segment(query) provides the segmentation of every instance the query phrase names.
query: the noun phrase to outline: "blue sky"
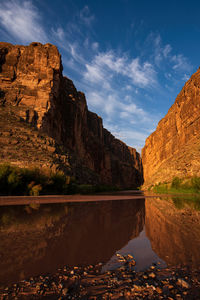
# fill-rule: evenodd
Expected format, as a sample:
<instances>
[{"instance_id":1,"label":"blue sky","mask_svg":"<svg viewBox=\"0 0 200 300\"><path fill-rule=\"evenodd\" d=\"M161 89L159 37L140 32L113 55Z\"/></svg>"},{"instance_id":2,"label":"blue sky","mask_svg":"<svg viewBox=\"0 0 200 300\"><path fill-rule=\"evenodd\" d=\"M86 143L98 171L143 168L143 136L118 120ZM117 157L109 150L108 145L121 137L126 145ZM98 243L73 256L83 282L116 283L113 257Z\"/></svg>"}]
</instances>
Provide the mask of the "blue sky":
<instances>
[{"instance_id":1,"label":"blue sky","mask_svg":"<svg viewBox=\"0 0 200 300\"><path fill-rule=\"evenodd\" d=\"M166 1L130 0L59 0L55 1L47 0L12 0L0 0L0 40L17 44L28 44L34 41L45 43L49 42L56 45L61 53L65 75L72 79L77 89L85 92L89 109L103 118L104 127L111 131L116 137L140 151L150 133L154 131L158 122L167 112L186 81L198 69L200 62L200 20L199 16L200 2L194 0L188 1L170 0Z\"/></svg>"}]
</instances>

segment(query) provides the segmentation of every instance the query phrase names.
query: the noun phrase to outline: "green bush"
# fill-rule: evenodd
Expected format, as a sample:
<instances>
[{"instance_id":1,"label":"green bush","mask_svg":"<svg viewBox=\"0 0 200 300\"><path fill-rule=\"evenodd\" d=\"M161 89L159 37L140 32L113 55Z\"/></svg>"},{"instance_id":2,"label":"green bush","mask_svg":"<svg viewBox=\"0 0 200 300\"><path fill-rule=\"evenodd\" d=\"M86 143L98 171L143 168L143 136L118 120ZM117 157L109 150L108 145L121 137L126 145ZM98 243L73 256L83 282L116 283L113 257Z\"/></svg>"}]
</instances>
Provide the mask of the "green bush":
<instances>
[{"instance_id":1,"label":"green bush","mask_svg":"<svg viewBox=\"0 0 200 300\"><path fill-rule=\"evenodd\" d=\"M95 188L95 192L99 193L102 192L110 192L119 191L120 189L120 188L116 186L102 185L96 185Z\"/></svg>"},{"instance_id":2,"label":"green bush","mask_svg":"<svg viewBox=\"0 0 200 300\"><path fill-rule=\"evenodd\" d=\"M36 184L38 185L33 185L30 191L30 195L33 196L39 196L41 191L42 191L42 187L41 184Z\"/></svg>"},{"instance_id":3,"label":"green bush","mask_svg":"<svg viewBox=\"0 0 200 300\"><path fill-rule=\"evenodd\" d=\"M11 194L16 193L14 194L18 194L18 193L21 189L22 182L21 181L21 176L20 172L16 169L13 169L11 173L8 175L7 180L9 190Z\"/></svg>"},{"instance_id":4,"label":"green bush","mask_svg":"<svg viewBox=\"0 0 200 300\"><path fill-rule=\"evenodd\" d=\"M66 193L69 194L75 194L79 192L78 187L78 185L74 182L70 182L68 186L67 185L67 189Z\"/></svg>"},{"instance_id":5,"label":"green bush","mask_svg":"<svg viewBox=\"0 0 200 300\"><path fill-rule=\"evenodd\" d=\"M3 194L8 194L9 189L8 188L8 184L7 179L10 173L10 166L6 164L4 164L0 166L0 193Z\"/></svg>"},{"instance_id":6,"label":"green bush","mask_svg":"<svg viewBox=\"0 0 200 300\"><path fill-rule=\"evenodd\" d=\"M64 187L65 189L66 181L66 176L64 174L57 172L59 173L52 174L51 177L51 188L54 192L55 193L63 193Z\"/></svg>"},{"instance_id":7,"label":"green bush","mask_svg":"<svg viewBox=\"0 0 200 300\"><path fill-rule=\"evenodd\" d=\"M0 167L0 195L30 195L37 196L43 194L73 194L78 193L85 194L89 194L101 192L108 192L117 191L120 189L114 186L100 185L95 186L88 184L84 184L78 185L74 177L66 176L61 172L53 173L50 175L45 175L38 168L33 169L21 168L9 165L10 164L2 164Z\"/></svg>"},{"instance_id":8,"label":"green bush","mask_svg":"<svg viewBox=\"0 0 200 300\"><path fill-rule=\"evenodd\" d=\"M180 187L181 183L181 179L178 177L174 177L171 184L171 188L179 189L178 188Z\"/></svg>"},{"instance_id":9,"label":"green bush","mask_svg":"<svg viewBox=\"0 0 200 300\"><path fill-rule=\"evenodd\" d=\"M167 193L168 191L168 185L167 184L163 184L159 182L159 183L154 186L151 190L154 192L159 193Z\"/></svg>"},{"instance_id":10,"label":"green bush","mask_svg":"<svg viewBox=\"0 0 200 300\"><path fill-rule=\"evenodd\" d=\"M193 178L192 176L191 182L192 188L193 188L197 191L199 191L200 189L200 177L198 177L194 176Z\"/></svg>"},{"instance_id":11,"label":"green bush","mask_svg":"<svg viewBox=\"0 0 200 300\"><path fill-rule=\"evenodd\" d=\"M84 194L91 194L95 192L95 186L91 185L83 184L81 185L79 185L78 188L79 193Z\"/></svg>"}]
</instances>

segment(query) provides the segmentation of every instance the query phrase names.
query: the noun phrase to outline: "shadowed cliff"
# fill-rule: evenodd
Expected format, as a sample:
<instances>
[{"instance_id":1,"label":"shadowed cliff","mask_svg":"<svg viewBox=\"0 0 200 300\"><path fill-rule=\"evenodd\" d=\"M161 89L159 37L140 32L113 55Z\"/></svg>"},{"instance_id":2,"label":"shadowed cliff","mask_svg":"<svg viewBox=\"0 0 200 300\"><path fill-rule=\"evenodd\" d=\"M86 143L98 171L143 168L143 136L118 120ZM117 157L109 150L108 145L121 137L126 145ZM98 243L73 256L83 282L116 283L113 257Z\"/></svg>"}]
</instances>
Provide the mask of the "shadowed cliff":
<instances>
[{"instance_id":1,"label":"shadowed cliff","mask_svg":"<svg viewBox=\"0 0 200 300\"><path fill-rule=\"evenodd\" d=\"M7 161L20 166L29 165L33 160L36 167L54 169L60 169L67 174L75 176L79 183L101 183L123 187L136 187L142 184L143 180L141 158L134 148L129 147L121 141L115 138L110 132L103 128L102 119L94 113L88 111L86 100L83 93L77 91L71 80L62 75L62 66L61 57L56 47L50 44L43 45L39 43L33 43L28 46L13 45L6 43L0 43L0 108L2 119L12 119L12 123L17 125L21 131L21 138L17 139L18 135L15 130L15 126L10 127L8 122L1 122L1 131L0 142L2 146L2 153L8 153L2 156L2 161ZM47 145L45 151L49 153L49 161L41 160L34 149L34 139L30 147L30 141L26 141L27 137L32 138L32 133L30 127L24 126L29 123L33 128L37 129L40 135L35 138L35 145ZM24 162L15 157L9 156L9 152L12 152L13 144L20 150L28 145L32 154L32 160L26 156ZM23 126L19 123L19 120L24 121ZM42 153L44 151L38 146ZM53 138L49 142L48 138Z\"/></svg>"}]
</instances>

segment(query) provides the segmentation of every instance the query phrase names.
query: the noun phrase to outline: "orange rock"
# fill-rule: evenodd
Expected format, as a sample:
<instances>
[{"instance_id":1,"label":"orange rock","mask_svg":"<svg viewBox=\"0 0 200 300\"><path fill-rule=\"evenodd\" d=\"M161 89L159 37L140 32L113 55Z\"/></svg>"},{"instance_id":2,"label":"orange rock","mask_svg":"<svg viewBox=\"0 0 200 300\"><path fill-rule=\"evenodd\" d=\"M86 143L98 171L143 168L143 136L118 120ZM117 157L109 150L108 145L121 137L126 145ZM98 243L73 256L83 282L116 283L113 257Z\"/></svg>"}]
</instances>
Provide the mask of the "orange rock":
<instances>
[{"instance_id":1,"label":"orange rock","mask_svg":"<svg viewBox=\"0 0 200 300\"><path fill-rule=\"evenodd\" d=\"M172 105L167 114L158 124L156 131L151 134L146 140L145 146L142 150L142 156L145 186L149 186L159 182L170 181L175 176L184 177L190 175L196 175L200 176L200 158L199 154L200 138L200 120L199 116L200 102L200 69L198 69L185 84L183 88L177 97L174 104Z\"/></svg>"},{"instance_id":2,"label":"orange rock","mask_svg":"<svg viewBox=\"0 0 200 300\"><path fill-rule=\"evenodd\" d=\"M50 137L60 146L74 155L75 161L72 167L72 172L79 183L101 183L109 185L115 185L125 188L140 186L143 182L142 167L140 155L133 149L114 137L110 132L103 128L102 119L97 115L89 111L84 94L77 91L72 81L62 75L62 66L61 57L55 45L48 44L32 43L28 46L13 45L8 43L0 43L0 104L14 107L16 115L25 121L31 124ZM84 167L92 171L90 177L88 171L86 176ZM54 153L55 148L50 145L49 151Z\"/></svg>"}]
</instances>

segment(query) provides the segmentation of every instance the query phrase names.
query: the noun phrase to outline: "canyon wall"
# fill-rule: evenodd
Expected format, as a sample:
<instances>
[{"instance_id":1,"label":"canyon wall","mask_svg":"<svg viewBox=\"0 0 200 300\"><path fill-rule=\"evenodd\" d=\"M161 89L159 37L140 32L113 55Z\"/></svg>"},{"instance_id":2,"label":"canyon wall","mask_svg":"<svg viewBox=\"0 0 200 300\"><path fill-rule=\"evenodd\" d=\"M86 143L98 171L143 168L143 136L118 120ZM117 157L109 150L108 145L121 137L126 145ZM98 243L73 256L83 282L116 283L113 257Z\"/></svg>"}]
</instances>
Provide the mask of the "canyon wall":
<instances>
[{"instance_id":1,"label":"canyon wall","mask_svg":"<svg viewBox=\"0 0 200 300\"><path fill-rule=\"evenodd\" d=\"M84 183L93 183L91 177L95 178L94 183L98 182L111 185L116 185L122 187L135 187L141 185L143 181L141 158L134 148L129 147L121 141L115 138L110 132L103 128L102 119L97 115L89 111L84 94L77 91L72 81L62 75L62 66L61 57L55 45L48 44L32 43L28 46L13 45L6 43L0 43L0 109L12 108L12 113L27 124L30 124L40 132L53 139L53 145L58 145L63 148L63 153L70 153L73 157L73 167L71 164L71 171L78 181ZM98 176L90 176L89 182L85 176L84 167ZM56 147L52 147L51 151L56 153ZM19 160L16 164L20 165Z\"/></svg>"},{"instance_id":2,"label":"canyon wall","mask_svg":"<svg viewBox=\"0 0 200 300\"><path fill-rule=\"evenodd\" d=\"M199 113L200 105L200 69L198 69L185 84L178 96L166 115L158 124L156 131L151 134L146 140L145 146L142 150L142 157L144 172L144 176L145 186L165 181L170 181L175 176L183 177L196 175L200 176L200 151L199 153L200 145L200 111Z\"/></svg>"}]
</instances>

